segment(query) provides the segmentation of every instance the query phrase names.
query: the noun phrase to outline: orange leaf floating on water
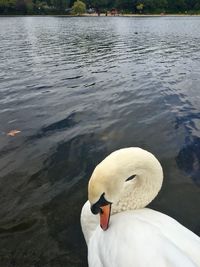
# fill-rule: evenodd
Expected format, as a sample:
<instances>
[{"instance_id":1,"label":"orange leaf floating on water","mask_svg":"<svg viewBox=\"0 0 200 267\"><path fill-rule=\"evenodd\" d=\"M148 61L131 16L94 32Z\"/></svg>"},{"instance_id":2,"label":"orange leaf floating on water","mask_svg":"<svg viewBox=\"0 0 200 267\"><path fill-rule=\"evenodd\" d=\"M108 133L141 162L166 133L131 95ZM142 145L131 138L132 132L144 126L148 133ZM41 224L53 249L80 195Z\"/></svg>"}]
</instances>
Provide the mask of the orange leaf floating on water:
<instances>
[{"instance_id":1,"label":"orange leaf floating on water","mask_svg":"<svg viewBox=\"0 0 200 267\"><path fill-rule=\"evenodd\" d=\"M22 131L16 130L12 130L6 134L9 136L12 136L13 137Z\"/></svg>"}]
</instances>

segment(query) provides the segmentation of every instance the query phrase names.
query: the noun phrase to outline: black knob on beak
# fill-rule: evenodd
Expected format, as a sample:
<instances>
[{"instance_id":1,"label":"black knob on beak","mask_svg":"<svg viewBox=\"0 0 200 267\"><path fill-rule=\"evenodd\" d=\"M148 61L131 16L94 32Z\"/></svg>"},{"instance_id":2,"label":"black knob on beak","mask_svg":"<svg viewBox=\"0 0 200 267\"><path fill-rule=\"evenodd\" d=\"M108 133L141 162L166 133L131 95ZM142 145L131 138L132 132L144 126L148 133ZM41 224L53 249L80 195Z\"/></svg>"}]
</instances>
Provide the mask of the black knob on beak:
<instances>
[{"instance_id":1,"label":"black knob on beak","mask_svg":"<svg viewBox=\"0 0 200 267\"><path fill-rule=\"evenodd\" d=\"M100 213L100 209L101 211L99 204L95 203L95 204L91 206L91 212L96 215L96 214Z\"/></svg>"},{"instance_id":2,"label":"black knob on beak","mask_svg":"<svg viewBox=\"0 0 200 267\"><path fill-rule=\"evenodd\" d=\"M95 204L91 205L91 212L96 215L97 214L101 212L101 207L105 206L109 204L113 204L112 203L106 200L104 196L106 194L104 193L103 193L100 198Z\"/></svg>"}]
</instances>

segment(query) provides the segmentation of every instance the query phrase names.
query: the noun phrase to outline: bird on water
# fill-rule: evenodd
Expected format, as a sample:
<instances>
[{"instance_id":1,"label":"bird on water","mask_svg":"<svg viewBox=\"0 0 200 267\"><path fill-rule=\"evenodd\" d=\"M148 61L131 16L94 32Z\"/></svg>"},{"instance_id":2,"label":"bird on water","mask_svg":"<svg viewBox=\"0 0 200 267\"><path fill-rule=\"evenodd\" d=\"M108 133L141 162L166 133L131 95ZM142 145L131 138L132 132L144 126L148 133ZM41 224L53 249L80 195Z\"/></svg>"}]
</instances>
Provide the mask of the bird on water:
<instances>
[{"instance_id":1,"label":"bird on water","mask_svg":"<svg viewBox=\"0 0 200 267\"><path fill-rule=\"evenodd\" d=\"M112 153L96 166L89 181L88 188L88 200L84 205L81 212L81 226L88 248L88 261L89 267L200 267L200 238L182 225L172 218L160 212L145 207L156 197L162 186L163 178L163 171L161 165L154 155L147 151L140 148L132 147L120 149Z\"/></svg>"}]
</instances>

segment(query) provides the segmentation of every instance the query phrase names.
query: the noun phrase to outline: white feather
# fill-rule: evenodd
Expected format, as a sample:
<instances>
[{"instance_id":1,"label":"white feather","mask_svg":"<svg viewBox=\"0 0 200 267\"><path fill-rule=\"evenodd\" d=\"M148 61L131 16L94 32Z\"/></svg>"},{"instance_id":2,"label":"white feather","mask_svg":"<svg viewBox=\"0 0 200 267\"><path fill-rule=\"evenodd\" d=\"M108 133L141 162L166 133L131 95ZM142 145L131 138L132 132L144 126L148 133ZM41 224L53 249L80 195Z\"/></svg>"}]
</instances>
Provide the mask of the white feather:
<instances>
[{"instance_id":1,"label":"white feather","mask_svg":"<svg viewBox=\"0 0 200 267\"><path fill-rule=\"evenodd\" d=\"M99 184L99 179L101 182L100 189L105 191L108 190L108 195L114 199L120 198L114 204L114 211L111 216L109 227L107 231L103 231L99 225L99 216L91 214L89 201L87 201L83 207L81 215L81 222L82 228L88 247L88 259L89 267L200 267L200 238L189 230L170 217L159 212L146 208L141 208L151 201L157 194L160 189L162 182L162 169L156 158L150 153L138 148L126 148L113 153L109 156L97 166L101 170L94 171L92 176L93 184L88 190L95 189L95 194L88 192L91 197L97 199L97 193L104 193L94 186ZM124 184L123 188L120 192L116 192L116 188L120 188L114 184L122 180L122 176L126 176L123 179ZM126 182L124 181L132 174L136 174L138 180ZM109 179L113 182L107 185L107 179ZM111 175L109 171L110 165L112 170ZM113 184L113 190L109 185ZM138 201L134 197L140 198ZM127 165L127 174L125 170ZM97 174L101 174L100 178ZM134 192L131 195L130 191ZM123 210L125 206L126 211Z\"/></svg>"}]
</instances>

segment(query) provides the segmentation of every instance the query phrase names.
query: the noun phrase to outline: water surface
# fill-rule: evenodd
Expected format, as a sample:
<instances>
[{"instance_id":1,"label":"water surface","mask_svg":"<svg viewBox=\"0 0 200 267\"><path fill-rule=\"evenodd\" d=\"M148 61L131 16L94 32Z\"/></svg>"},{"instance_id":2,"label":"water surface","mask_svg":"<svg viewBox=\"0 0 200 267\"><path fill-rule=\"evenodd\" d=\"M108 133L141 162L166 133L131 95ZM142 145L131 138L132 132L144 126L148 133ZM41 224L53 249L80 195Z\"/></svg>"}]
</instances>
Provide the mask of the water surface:
<instances>
[{"instance_id":1,"label":"water surface","mask_svg":"<svg viewBox=\"0 0 200 267\"><path fill-rule=\"evenodd\" d=\"M158 157L164 167L165 179L162 191L150 206L175 218L200 236L200 111L200 94L199 90L200 78L200 52L199 48L200 38L200 17L119 18L101 17L77 18L55 17L0 17L0 181L0 266L38 267L87 266L86 249L80 227L79 218L80 210L87 197L87 183L94 167L107 155L115 149L130 146L139 146L152 152ZM5 134L13 129L18 129L22 132L12 138Z\"/></svg>"}]
</instances>

